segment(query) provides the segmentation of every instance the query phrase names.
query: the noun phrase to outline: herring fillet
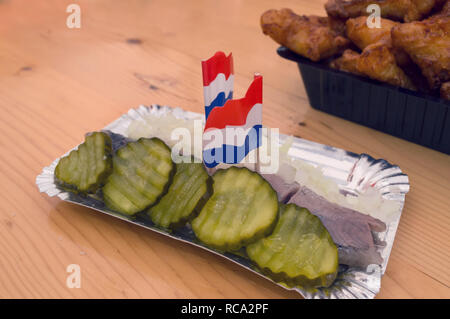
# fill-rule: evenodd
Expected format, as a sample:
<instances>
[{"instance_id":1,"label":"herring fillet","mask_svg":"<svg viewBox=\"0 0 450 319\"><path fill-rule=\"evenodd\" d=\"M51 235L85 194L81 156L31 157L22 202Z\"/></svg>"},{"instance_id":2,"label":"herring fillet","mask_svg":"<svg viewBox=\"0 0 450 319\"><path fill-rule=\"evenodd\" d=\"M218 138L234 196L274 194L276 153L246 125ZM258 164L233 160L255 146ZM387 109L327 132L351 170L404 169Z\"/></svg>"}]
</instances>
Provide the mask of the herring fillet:
<instances>
[{"instance_id":1,"label":"herring fillet","mask_svg":"<svg viewBox=\"0 0 450 319\"><path fill-rule=\"evenodd\" d=\"M380 232L386 230L386 225L381 221L368 215L363 214L351 209L343 207L328 201L323 197L304 186L301 186L297 193L293 195L289 201L307 209L320 218L323 223L330 233L335 243L340 246L338 250L339 251L340 263L350 265L348 266L366 267L370 264L381 264L383 260L380 253L378 252L372 232Z\"/></svg>"},{"instance_id":2,"label":"herring fillet","mask_svg":"<svg viewBox=\"0 0 450 319\"><path fill-rule=\"evenodd\" d=\"M366 268L369 264L381 264L383 260L378 248L384 246L384 243L378 242L373 233L385 231L386 227L385 223L380 220L351 209L330 202L323 197L317 194L305 186L302 186L297 183L285 183L282 178L276 175L265 175L264 178L270 183L277 193L281 201L283 200L288 203L293 203L306 208L312 213L320 218L322 222L329 232L338 247L339 257L339 263L350 266ZM296 188L296 193L292 193Z\"/></svg>"},{"instance_id":3,"label":"herring fillet","mask_svg":"<svg viewBox=\"0 0 450 319\"><path fill-rule=\"evenodd\" d=\"M278 200L283 203L287 203L292 196L299 190L300 186L297 182L289 183L285 182L283 178L277 175L273 174L262 174L261 176L267 180L276 191L277 192Z\"/></svg>"},{"instance_id":4,"label":"herring fillet","mask_svg":"<svg viewBox=\"0 0 450 319\"><path fill-rule=\"evenodd\" d=\"M284 283L289 286L299 286L305 288L329 287L335 280L338 268L338 250L329 233L323 225L318 217L312 214L306 209L293 204L280 204L279 216L276 226L271 234L246 247L247 255L261 270L275 281Z\"/></svg>"}]
</instances>

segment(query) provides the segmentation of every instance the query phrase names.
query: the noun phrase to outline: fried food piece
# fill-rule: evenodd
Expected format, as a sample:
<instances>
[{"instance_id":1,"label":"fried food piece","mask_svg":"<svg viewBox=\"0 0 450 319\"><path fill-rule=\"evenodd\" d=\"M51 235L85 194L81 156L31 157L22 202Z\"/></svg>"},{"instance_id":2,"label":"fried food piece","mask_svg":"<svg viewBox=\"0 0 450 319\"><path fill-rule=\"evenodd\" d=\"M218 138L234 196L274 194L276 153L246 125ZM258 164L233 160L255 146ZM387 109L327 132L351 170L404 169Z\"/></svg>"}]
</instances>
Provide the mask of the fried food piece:
<instances>
[{"instance_id":1,"label":"fried food piece","mask_svg":"<svg viewBox=\"0 0 450 319\"><path fill-rule=\"evenodd\" d=\"M346 19L344 19L333 17L328 17L328 26L329 26L331 30L335 31L336 33L340 35L345 36L346 30Z\"/></svg>"},{"instance_id":2,"label":"fried food piece","mask_svg":"<svg viewBox=\"0 0 450 319\"><path fill-rule=\"evenodd\" d=\"M55 169L55 174L56 182L63 187L75 192L84 194L89 193L95 193L99 187L103 184L111 171L112 165L112 157L111 138L105 132L94 132L86 137L84 142L76 150L72 150L69 155L60 159Z\"/></svg>"},{"instance_id":3,"label":"fried food piece","mask_svg":"<svg viewBox=\"0 0 450 319\"><path fill-rule=\"evenodd\" d=\"M384 41L388 43L391 41L391 29L400 23L398 23L388 19L381 18L381 28L369 28L366 22L368 17L363 16L355 18L349 19L346 22L346 34L349 39L359 48L363 50L368 46L372 44L380 41Z\"/></svg>"},{"instance_id":4,"label":"fried food piece","mask_svg":"<svg viewBox=\"0 0 450 319\"><path fill-rule=\"evenodd\" d=\"M350 49L346 49L348 50L345 50L342 56L332 61L331 60L330 67L333 67L332 68L358 75L362 75L358 70L357 65L358 67L358 62L360 55L359 53Z\"/></svg>"},{"instance_id":5,"label":"fried food piece","mask_svg":"<svg viewBox=\"0 0 450 319\"><path fill-rule=\"evenodd\" d=\"M402 69L404 72L411 80L417 89L419 91L424 93L433 94L433 92L429 89L427 80L422 74L421 70L416 64L412 63L411 63L406 66L402 66Z\"/></svg>"},{"instance_id":6,"label":"fried food piece","mask_svg":"<svg viewBox=\"0 0 450 319\"><path fill-rule=\"evenodd\" d=\"M445 99L450 101L450 82L446 82L442 84L440 91L441 98Z\"/></svg>"},{"instance_id":7,"label":"fried food piece","mask_svg":"<svg viewBox=\"0 0 450 319\"><path fill-rule=\"evenodd\" d=\"M310 213L306 208L302 208L294 204L289 204L280 206L280 216L273 232L270 236L263 238L246 248L247 254L254 263L276 281L285 283L290 286L300 286L306 288L328 287L333 283L337 275L338 263L338 250L329 233L318 217Z\"/></svg>"},{"instance_id":8,"label":"fried food piece","mask_svg":"<svg viewBox=\"0 0 450 319\"><path fill-rule=\"evenodd\" d=\"M359 72L373 79L412 90L416 90L415 86L411 80L397 64L391 47L382 41L366 46L358 59L357 68Z\"/></svg>"},{"instance_id":9,"label":"fried food piece","mask_svg":"<svg viewBox=\"0 0 450 319\"><path fill-rule=\"evenodd\" d=\"M403 20L406 22L410 22L427 18L433 11L440 8L444 5L447 0L411 0L411 3L416 7L416 11L412 10L411 14L407 20ZM415 15L419 18L418 19L414 19L414 15Z\"/></svg>"},{"instance_id":10,"label":"fried food piece","mask_svg":"<svg viewBox=\"0 0 450 319\"><path fill-rule=\"evenodd\" d=\"M450 13L450 0L446 0L445 2L444 0L444 3L441 13L447 15L449 15Z\"/></svg>"},{"instance_id":11,"label":"fried food piece","mask_svg":"<svg viewBox=\"0 0 450 319\"><path fill-rule=\"evenodd\" d=\"M363 50L370 45L382 41L391 47L391 31L394 26L399 25L399 23L388 19L381 18L380 25L381 23L381 28L369 28L366 22L367 18L363 16L346 20L346 35L357 47ZM392 50L397 63L400 67L409 66L412 62L408 55L400 48L396 48Z\"/></svg>"},{"instance_id":12,"label":"fried food piece","mask_svg":"<svg viewBox=\"0 0 450 319\"><path fill-rule=\"evenodd\" d=\"M380 6L382 17L407 22L419 20L425 17L438 5L442 3L442 0L349 0L330 0L325 4L325 8L329 16L341 18L352 18L360 16L366 16L370 13L366 12L368 6L372 4L376 4Z\"/></svg>"},{"instance_id":13,"label":"fried food piece","mask_svg":"<svg viewBox=\"0 0 450 319\"><path fill-rule=\"evenodd\" d=\"M330 64L331 67L342 71L364 76L383 82L413 90L416 90L416 87L411 80L397 64L392 49L382 41L367 46L361 54L358 53L352 50L346 50L342 56L334 60Z\"/></svg>"},{"instance_id":14,"label":"fried food piece","mask_svg":"<svg viewBox=\"0 0 450 319\"><path fill-rule=\"evenodd\" d=\"M440 11L439 9L439 12L430 17L431 18L442 17L450 15L450 0L441 0L442 4L439 6L436 7L442 7Z\"/></svg>"},{"instance_id":15,"label":"fried food piece","mask_svg":"<svg viewBox=\"0 0 450 319\"><path fill-rule=\"evenodd\" d=\"M283 9L279 10L267 10L261 17L261 26L264 34L268 35L277 42L295 52L314 61L325 59L341 52L350 45L350 41L340 33L343 29L340 24L339 20L330 21L327 17L307 16L299 16L289 9Z\"/></svg>"},{"instance_id":16,"label":"fried food piece","mask_svg":"<svg viewBox=\"0 0 450 319\"><path fill-rule=\"evenodd\" d=\"M431 90L439 89L442 83L450 80L450 16L446 8L444 11L425 20L402 24L393 27L392 32L392 43L395 48L399 48L405 51L416 64L418 65L427 81Z\"/></svg>"}]
</instances>

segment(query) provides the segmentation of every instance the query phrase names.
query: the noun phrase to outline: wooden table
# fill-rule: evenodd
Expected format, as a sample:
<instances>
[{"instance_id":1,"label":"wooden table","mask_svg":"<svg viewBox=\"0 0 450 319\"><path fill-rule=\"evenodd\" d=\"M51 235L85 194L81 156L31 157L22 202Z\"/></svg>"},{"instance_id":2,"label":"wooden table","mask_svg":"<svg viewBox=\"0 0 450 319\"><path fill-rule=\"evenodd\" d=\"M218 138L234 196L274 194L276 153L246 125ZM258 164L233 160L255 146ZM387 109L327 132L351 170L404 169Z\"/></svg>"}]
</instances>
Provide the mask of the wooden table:
<instances>
[{"instance_id":1,"label":"wooden table","mask_svg":"<svg viewBox=\"0 0 450 319\"><path fill-rule=\"evenodd\" d=\"M209 57L217 50L233 51L236 73L236 96L243 95L255 71L264 74L264 125L281 128L281 132L360 153L367 153L399 165L410 177L411 186L380 293L379 298L450 297L450 156L428 149L314 110L309 105L296 65L276 56L277 44L260 32L259 17L264 10L274 7L273 1L263 0L241 1L107 0L2 0L0 4L0 204L0 297L26 298L47 297L216 298L299 298L298 294L287 291L229 262L193 247L98 213L39 193L34 180L43 168L82 140L84 133L101 128L131 108L139 105L156 103L180 107L202 113L203 104L200 60ZM324 1L292 0L277 2L277 8L288 7L305 14L324 14ZM74 2L81 6L81 29L68 29L66 7ZM68 264L80 264L82 288L69 289L66 285Z\"/></svg>"}]
</instances>

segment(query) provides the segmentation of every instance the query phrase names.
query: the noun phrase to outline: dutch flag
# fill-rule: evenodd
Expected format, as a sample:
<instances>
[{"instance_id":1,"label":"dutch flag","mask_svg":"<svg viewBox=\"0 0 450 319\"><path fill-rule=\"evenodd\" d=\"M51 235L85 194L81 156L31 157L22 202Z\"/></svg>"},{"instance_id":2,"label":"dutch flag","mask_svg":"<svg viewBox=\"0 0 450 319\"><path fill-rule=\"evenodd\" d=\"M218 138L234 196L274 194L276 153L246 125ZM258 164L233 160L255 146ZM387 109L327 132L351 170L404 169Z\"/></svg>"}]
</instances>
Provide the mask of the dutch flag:
<instances>
[{"instance_id":1,"label":"dutch flag","mask_svg":"<svg viewBox=\"0 0 450 319\"><path fill-rule=\"evenodd\" d=\"M232 99L233 95L234 81L234 77L233 58L231 52L228 57L222 52L218 51L214 56L207 60L202 62L203 84L204 93L205 113L206 119L208 118L210 111L216 107L222 107L226 101Z\"/></svg>"},{"instance_id":2,"label":"dutch flag","mask_svg":"<svg viewBox=\"0 0 450 319\"><path fill-rule=\"evenodd\" d=\"M206 166L210 168L216 167L219 163L234 164L240 163L250 152L258 148L261 144L262 138L261 134L262 122L262 76L256 74L244 98L232 100L234 75L232 55L227 56L222 52L218 52L211 58L202 62L204 89L205 111L206 120L203 134L204 138L203 159Z\"/></svg>"}]
</instances>

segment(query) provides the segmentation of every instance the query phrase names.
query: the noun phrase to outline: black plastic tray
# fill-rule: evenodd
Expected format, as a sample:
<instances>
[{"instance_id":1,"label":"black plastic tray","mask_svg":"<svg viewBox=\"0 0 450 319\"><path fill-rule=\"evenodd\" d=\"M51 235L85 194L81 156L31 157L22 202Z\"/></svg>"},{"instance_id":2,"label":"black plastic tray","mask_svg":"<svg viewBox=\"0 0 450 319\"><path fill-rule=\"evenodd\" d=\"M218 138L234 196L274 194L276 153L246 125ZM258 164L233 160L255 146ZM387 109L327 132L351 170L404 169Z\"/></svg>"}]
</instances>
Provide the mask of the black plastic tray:
<instances>
[{"instance_id":1,"label":"black plastic tray","mask_svg":"<svg viewBox=\"0 0 450 319\"><path fill-rule=\"evenodd\" d=\"M450 155L450 102L433 96L397 87L330 68L327 64L314 62L300 56L284 47L280 47L277 51L280 56L298 63L300 71L308 97L311 106L316 109L378 130L439 151Z\"/></svg>"}]
</instances>

